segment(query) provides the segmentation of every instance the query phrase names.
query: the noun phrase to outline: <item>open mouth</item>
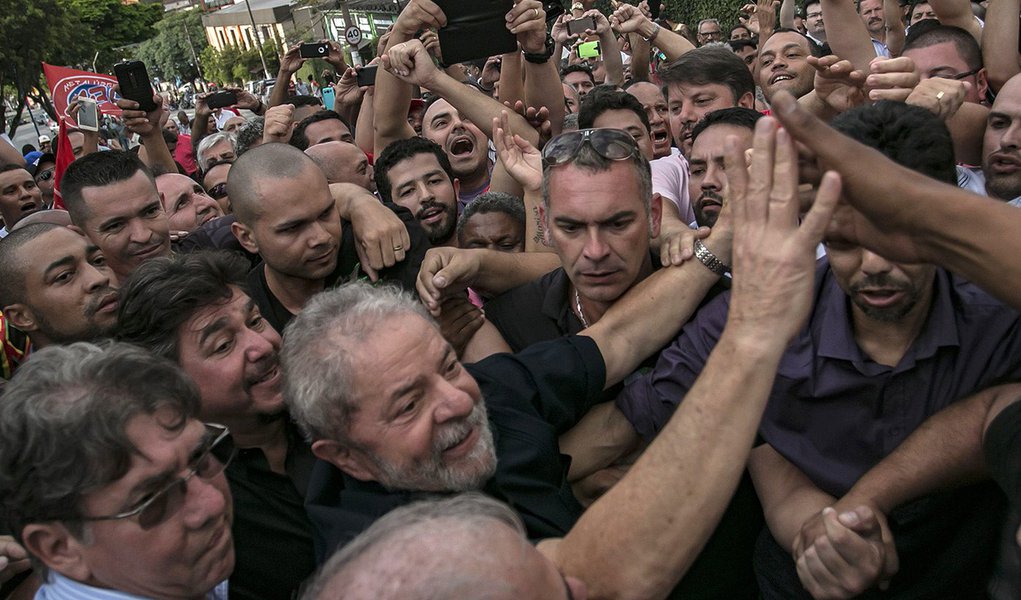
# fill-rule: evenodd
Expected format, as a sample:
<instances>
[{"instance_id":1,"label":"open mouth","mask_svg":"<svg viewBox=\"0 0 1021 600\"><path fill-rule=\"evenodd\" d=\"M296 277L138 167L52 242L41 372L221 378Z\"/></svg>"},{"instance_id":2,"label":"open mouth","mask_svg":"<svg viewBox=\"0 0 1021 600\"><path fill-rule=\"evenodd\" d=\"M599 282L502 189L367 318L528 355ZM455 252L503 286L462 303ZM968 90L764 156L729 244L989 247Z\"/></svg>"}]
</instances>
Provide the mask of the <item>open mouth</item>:
<instances>
[{"instance_id":1,"label":"open mouth","mask_svg":"<svg viewBox=\"0 0 1021 600\"><path fill-rule=\"evenodd\" d=\"M271 368L267 369L264 373L249 381L249 386L255 386L269 382L270 382L276 379L279 373L279 364L275 363Z\"/></svg>"},{"instance_id":2,"label":"open mouth","mask_svg":"<svg viewBox=\"0 0 1021 600\"><path fill-rule=\"evenodd\" d=\"M858 296L868 305L878 308L885 308L896 304L904 297L905 293L903 290L886 288L879 288L875 289L866 289L858 290Z\"/></svg>"},{"instance_id":3,"label":"open mouth","mask_svg":"<svg viewBox=\"0 0 1021 600\"><path fill-rule=\"evenodd\" d=\"M773 84L794 79L794 76L788 73L780 73L775 75L770 78L770 84Z\"/></svg>"},{"instance_id":4,"label":"open mouth","mask_svg":"<svg viewBox=\"0 0 1021 600\"><path fill-rule=\"evenodd\" d=\"M445 212L443 208L439 206L432 206L419 212L419 221L423 223L434 223L441 220Z\"/></svg>"},{"instance_id":5,"label":"open mouth","mask_svg":"<svg viewBox=\"0 0 1021 600\"><path fill-rule=\"evenodd\" d=\"M474 141L469 136L458 136L450 143L449 148L450 154L455 157L463 157L471 154L475 147Z\"/></svg>"},{"instance_id":6,"label":"open mouth","mask_svg":"<svg viewBox=\"0 0 1021 600\"><path fill-rule=\"evenodd\" d=\"M669 136L665 130L657 130L653 132L652 137L655 144L660 144L665 143L669 140Z\"/></svg>"},{"instance_id":7,"label":"open mouth","mask_svg":"<svg viewBox=\"0 0 1021 600\"><path fill-rule=\"evenodd\" d=\"M477 431L477 427L471 427L466 429L463 435L454 440L440 452L449 458L453 456L458 456L467 453L474 445L475 441L478 437Z\"/></svg>"},{"instance_id":8,"label":"open mouth","mask_svg":"<svg viewBox=\"0 0 1021 600\"><path fill-rule=\"evenodd\" d=\"M26 214L34 212L40 208L40 206L34 202L30 201L21 205L20 209L23 214Z\"/></svg>"}]
</instances>

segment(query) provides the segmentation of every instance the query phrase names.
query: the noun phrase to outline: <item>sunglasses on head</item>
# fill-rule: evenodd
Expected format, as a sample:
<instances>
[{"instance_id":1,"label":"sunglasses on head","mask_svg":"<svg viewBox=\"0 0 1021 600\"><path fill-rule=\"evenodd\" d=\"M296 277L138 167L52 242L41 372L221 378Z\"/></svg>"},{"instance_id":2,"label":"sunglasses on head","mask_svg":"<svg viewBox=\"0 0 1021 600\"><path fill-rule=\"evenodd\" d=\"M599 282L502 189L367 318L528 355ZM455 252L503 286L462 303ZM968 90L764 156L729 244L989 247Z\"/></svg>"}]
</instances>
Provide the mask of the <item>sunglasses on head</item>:
<instances>
[{"instance_id":1,"label":"sunglasses on head","mask_svg":"<svg viewBox=\"0 0 1021 600\"><path fill-rule=\"evenodd\" d=\"M564 164L574 159L585 144L589 145L597 154L606 159L615 161L628 159L639 154L639 149L633 137L622 130L606 128L586 129L564 133L551 139L543 148L542 157L544 163L552 167Z\"/></svg>"},{"instance_id":2,"label":"sunglasses on head","mask_svg":"<svg viewBox=\"0 0 1021 600\"><path fill-rule=\"evenodd\" d=\"M227 196L227 192L226 183L220 183L215 185L207 191L208 195L215 200L217 200L226 196Z\"/></svg>"}]
</instances>

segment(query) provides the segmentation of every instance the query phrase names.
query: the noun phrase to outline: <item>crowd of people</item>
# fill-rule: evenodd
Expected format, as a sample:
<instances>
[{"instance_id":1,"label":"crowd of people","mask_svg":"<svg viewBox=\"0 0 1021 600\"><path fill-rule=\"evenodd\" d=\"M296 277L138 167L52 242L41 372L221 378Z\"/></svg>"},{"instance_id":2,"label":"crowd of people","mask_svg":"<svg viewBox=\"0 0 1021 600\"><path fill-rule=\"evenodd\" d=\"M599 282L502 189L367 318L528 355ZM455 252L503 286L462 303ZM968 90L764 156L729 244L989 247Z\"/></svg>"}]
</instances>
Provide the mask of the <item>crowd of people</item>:
<instances>
[{"instance_id":1,"label":"crowd of people","mask_svg":"<svg viewBox=\"0 0 1021 600\"><path fill-rule=\"evenodd\" d=\"M55 152L21 152L0 142L0 508L0 596L7 598L366 598L994 598L1021 598L1021 286L1021 211L1021 0L990 1L766 0L686 26L653 16L646 1L602 13L586 0L562 7L537 0L509 0L506 27L519 48L506 54L447 66L439 38L448 18L435 0L410 0L378 44L375 81L367 86L335 42L327 42L331 95L295 76L305 63L297 43L287 49L268 99L234 88L235 105L210 109L206 94L196 94L194 118L120 98L122 132L70 131Z\"/></svg>"}]
</instances>

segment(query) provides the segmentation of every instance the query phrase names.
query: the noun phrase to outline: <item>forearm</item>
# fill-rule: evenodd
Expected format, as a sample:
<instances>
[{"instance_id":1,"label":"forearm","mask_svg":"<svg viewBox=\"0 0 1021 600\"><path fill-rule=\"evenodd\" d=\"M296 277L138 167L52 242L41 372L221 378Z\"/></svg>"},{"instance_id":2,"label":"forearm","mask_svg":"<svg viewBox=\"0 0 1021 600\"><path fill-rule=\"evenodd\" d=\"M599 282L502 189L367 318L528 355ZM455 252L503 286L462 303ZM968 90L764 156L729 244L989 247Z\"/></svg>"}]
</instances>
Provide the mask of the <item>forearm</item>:
<instances>
[{"instance_id":1,"label":"forearm","mask_svg":"<svg viewBox=\"0 0 1021 600\"><path fill-rule=\"evenodd\" d=\"M470 120L491 139L493 135L492 124L494 118L498 118L506 108L498 101L491 98L471 87L457 82L444 74L437 72L434 78L424 85L445 99L460 112L462 118ZM510 129L533 145L538 145L539 137L538 132L530 126L525 119L514 111L508 111Z\"/></svg>"},{"instance_id":2,"label":"forearm","mask_svg":"<svg viewBox=\"0 0 1021 600\"><path fill-rule=\"evenodd\" d=\"M819 490L803 472L777 452L772 446L765 444L752 450L749 458L748 467L759 498L762 504L767 524L775 540L788 552L793 552L793 542L799 534L803 525L807 520L835 502L835 498Z\"/></svg>"},{"instance_id":3,"label":"forearm","mask_svg":"<svg viewBox=\"0 0 1021 600\"><path fill-rule=\"evenodd\" d=\"M884 0L884 12L886 16L886 43L892 57L896 57L900 55L903 49L905 38L905 28L903 20L900 16L902 13L898 0Z\"/></svg>"},{"instance_id":4,"label":"forearm","mask_svg":"<svg viewBox=\"0 0 1021 600\"><path fill-rule=\"evenodd\" d=\"M472 363L480 361L493 354L513 352L493 323L486 321L468 342L460 358L464 363Z\"/></svg>"},{"instance_id":5,"label":"forearm","mask_svg":"<svg viewBox=\"0 0 1021 600\"><path fill-rule=\"evenodd\" d=\"M193 147L196 151L202 139L209 135L208 126L208 119L211 113L202 113L196 112L194 119L192 120L191 131L191 142Z\"/></svg>"},{"instance_id":6,"label":"forearm","mask_svg":"<svg viewBox=\"0 0 1021 600\"><path fill-rule=\"evenodd\" d=\"M794 29L794 19L796 11L796 4L794 0L783 0L780 7L779 16L780 24L781 28Z\"/></svg>"},{"instance_id":7,"label":"forearm","mask_svg":"<svg viewBox=\"0 0 1021 600\"><path fill-rule=\"evenodd\" d=\"M503 55L501 61L501 69L499 81L499 103L509 102L511 107L519 99L529 106L527 98L527 83L524 79L529 74L527 70L523 71L522 66L523 58L520 51ZM532 105L537 107L541 105Z\"/></svg>"},{"instance_id":8,"label":"forearm","mask_svg":"<svg viewBox=\"0 0 1021 600\"><path fill-rule=\"evenodd\" d=\"M379 156L383 150L393 141L415 137L415 131L408 122L407 118L412 96L412 85L404 82L394 76L385 69L379 68L376 75L373 114L373 146L375 156Z\"/></svg>"},{"instance_id":9,"label":"forearm","mask_svg":"<svg viewBox=\"0 0 1021 600\"><path fill-rule=\"evenodd\" d=\"M1018 17L1021 10L1021 0L996 0L987 6L986 19L981 44L984 64L988 81L993 90L997 91L1012 77L1021 72L1021 56L1018 52L1017 47L1021 22Z\"/></svg>"},{"instance_id":10,"label":"forearm","mask_svg":"<svg viewBox=\"0 0 1021 600\"><path fill-rule=\"evenodd\" d=\"M479 253L481 267L471 283L471 287L486 296L493 297L520 285L527 283L547 273L560 266L560 260L555 254L530 252L518 253L510 253L479 249L470 251Z\"/></svg>"},{"instance_id":11,"label":"forearm","mask_svg":"<svg viewBox=\"0 0 1021 600\"><path fill-rule=\"evenodd\" d=\"M606 402L595 406L571 429L560 436L559 441L561 452L571 457L571 463L568 477L569 481L577 481L613 464L634 449L640 440L632 425L613 402Z\"/></svg>"},{"instance_id":12,"label":"forearm","mask_svg":"<svg viewBox=\"0 0 1021 600\"><path fill-rule=\"evenodd\" d=\"M524 61L524 100L526 106L538 108L545 106L548 111L553 135L558 135L562 130L566 109L562 84L559 75L552 57L546 63L538 64ZM503 90L501 82L501 100Z\"/></svg>"},{"instance_id":13,"label":"forearm","mask_svg":"<svg viewBox=\"0 0 1021 600\"><path fill-rule=\"evenodd\" d=\"M289 86L293 72L280 68L278 71L275 83L270 95L268 103L268 107L272 107L284 104L287 99Z\"/></svg>"},{"instance_id":14,"label":"forearm","mask_svg":"<svg viewBox=\"0 0 1021 600\"><path fill-rule=\"evenodd\" d=\"M619 86L624 83L624 75L623 64L618 44L616 38L611 30L607 28L607 31L599 36L601 52L606 74L604 83Z\"/></svg>"},{"instance_id":15,"label":"forearm","mask_svg":"<svg viewBox=\"0 0 1021 600\"><path fill-rule=\"evenodd\" d=\"M158 127L154 127L154 132L142 137L142 143L144 151L144 155L140 153L140 159L153 170L161 169L170 173L177 173L177 166L162 135L161 131Z\"/></svg>"},{"instance_id":16,"label":"forearm","mask_svg":"<svg viewBox=\"0 0 1021 600\"><path fill-rule=\"evenodd\" d=\"M821 0L821 6L826 27L826 36L833 53L843 59L850 61L855 69L868 73L870 62L877 56L869 33L857 12L854 3L846 0Z\"/></svg>"},{"instance_id":17,"label":"forearm","mask_svg":"<svg viewBox=\"0 0 1021 600\"><path fill-rule=\"evenodd\" d=\"M632 50L631 67L631 72L632 80L637 81L650 81L650 72L652 45L639 35L635 34L629 34L629 42Z\"/></svg>"},{"instance_id":18,"label":"forearm","mask_svg":"<svg viewBox=\"0 0 1021 600\"><path fill-rule=\"evenodd\" d=\"M360 108L358 112L355 128L355 143L363 152L370 153L374 152L374 97L373 88L369 88L369 90L363 95Z\"/></svg>"},{"instance_id":19,"label":"forearm","mask_svg":"<svg viewBox=\"0 0 1021 600\"><path fill-rule=\"evenodd\" d=\"M587 510L563 540L545 548L564 573L584 580L592 598L660 598L666 595L687 570L714 529L740 477L785 344L750 337L727 327L698 379L664 429L649 446L624 478Z\"/></svg>"},{"instance_id":20,"label":"forearm","mask_svg":"<svg viewBox=\"0 0 1021 600\"><path fill-rule=\"evenodd\" d=\"M803 107L819 118L827 122L837 115L836 111L820 99L816 91L812 90L807 94L797 99L797 102Z\"/></svg>"},{"instance_id":21,"label":"forearm","mask_svg":"<svg viewBox=\"0 0 1021 600\"><path fill-rule=\"evenodd\" d=\"M642 361L673 339L697 308L711 287L719 280L719 276L697 260L690 260L680 265L660 269L632 288L622 297L594 324L581 333L595 340L603 356L606 367L606 387L612 386L634 371ZM719 225L705 244L722 262L729 263L730 233ZM634 315L643 315L639 320Z\"/></svg>"},{"instance_id":22,"label":"forearm","mask_svg":"<svg viewBox=\"0 0 1021 600\"><path fill-rule=\"evenodd\" d=\"M525 207L526 218L525 223L525 252L552 252L552 248L547 243L545 237L545 224L539 208L542 204L542 198L540 190L525 190L523 199Z\"/></svg>"},{"instance_id":23,"label":"forearm","mask_svg":"<svg viewBox=\"0 0 1021 600\"><path fill-rule=\"evenodd\" d=\"M340 218L349 222L353 221L359 209L367 205L371 208L379 207L379 201L367 190L355 184L347 183L335 183L329 185L330 192L333 197Z\"/></svg>"},{"instance_id":24,"label":"forearm","mask_svg":"<svg viewBox=\"0 0 1021 600\"><path fill-rule=\"evenodd\" d=\"M672 61L677 59L687 52L694 49L694 47L689 40L678 34L665 28L660 28L659 32L654 41L654 45L660 49L666 56L668 61Z\"/></svg>"},{"instance_id":25,"label":"forearm","mask_svg":"<svg viewBox=\"0 0 1021 600\"><path fill-rule=\"evenodd\" d=\"M959 27L970 33L980 44L982 39L982 29L974 17L969 0L930 0L930 5L942 25ZM1012 43L1014 48L1018 47L1016 38ZM1016 20L1019 14L1015 13L1012 17ZM989 4L996 4L995 0Z\"/></svg>"},{"instance_id":26,"label":"forearm","mask_svg":"<svg viewBox=\"0 0 1021 600\"><path fill-rule=\"evenodd\" d=\"M840 501L839 506L851 508L867 500L875 503L883 513L887 513L909 501L941 489L969 484L987 477L982 448L983 431L992 406L1003 398L1016 399L1021 393L1021 384L1010 384L985 390L951 405L928 419L889 455L864 475Z\"/></svg>"},{"instance_id":27,"label":"forearm","mask_svg":"<svg viewBox=\"0 0 1021 600\"><path fill-rule=\"evenodd\" d=\"M521 184L509 173L500 160L497 161L491 174L489 191L494 192L503 192L522 199L524 193Z\"/></svg>"},{"instance_id":28,"label":"forearm","mask_svg":"<svg viewBox=\"0 0 1021 600\"><path fill-rule=\"evenodd\" d=\"M987 120L988 120L989 109L976 103L965 102L955 114L946 120L946 124L949 130L953 141L955 161L964 164L981 164L982 158L983 137Z\"/></svg>"}]
</instances>

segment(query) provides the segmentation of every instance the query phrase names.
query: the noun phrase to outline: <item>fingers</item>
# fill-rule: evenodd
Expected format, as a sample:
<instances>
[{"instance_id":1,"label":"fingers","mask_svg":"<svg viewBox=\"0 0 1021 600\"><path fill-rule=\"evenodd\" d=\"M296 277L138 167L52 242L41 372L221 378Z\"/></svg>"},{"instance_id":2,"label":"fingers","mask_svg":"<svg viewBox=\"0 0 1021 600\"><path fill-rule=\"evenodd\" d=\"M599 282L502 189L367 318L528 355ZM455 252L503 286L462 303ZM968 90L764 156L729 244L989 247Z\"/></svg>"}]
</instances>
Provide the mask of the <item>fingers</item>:
<instances>
[{"instance_id":1,"label":"fingers","mask_svg":"<svg viewBox=\"0 0 1021 600\"><path fill-rule=\"evenodd\" d=\"M788 133L781 129L776 133L775 152L775 158L773 168L773 183L770 195L769 217L777 216L785 219L789 222L796 222L800 206L798 200L797 192L798 184L798 158L796 149Z\"/></svg>"},{"instance_id":2,"label":"fingers","mask_svg":"<svg viewBox=\"0 0 1021 600\"><path fill-rule=\"evenodd\" d=\"M744 199L747 193L748 183L748 174L744 148L736 136L729 136L725 142L725 170L728 181L727 205L731 207L735 222L744 222L748 219Z\"/></svg>"},{"instance_id":3,"label":"fingers","mask_svg":"<svg viewBox=\"0 0 1021 600\"><path fill-rule=\"evenodd\" d=\"M804 238L806 244L811 244L813 247L821 243L833 216L840 199L841 186L841 177L835 172L829 170L823 177L818 187L815 200L808 212L803 218L797 234Z\"/></svg>"},{"instance_id":4,"label":"fingers","mask_svg":"<svg viewBox=\"0 0 1021 600\"><path fill-rule=\"evenodd\" d=\"M701 227L697 229L685 228L681 230L673 231L663 234L663 239L660 247L661 263L665 266L678 266L691 259L694 255L693 245L696 239L703 239L709 236L710 231L708 227Z\"/></svg>"},{"instance_id":5,"label":"fingers","mask_svg":"<svg viewBox=\"0 0 1021 600\"><path fill-rule=\"evenodd\" d=\"M846 156L859 156L864 147L832 129L808 111L798 105L795 99L789 93L781 91L775 95L771 103L773 114L782 124L785 130L815 153L824 164L839 164Z\"/></svg>"},{"instance_id":6,"label":"fingers","mask_svg":"<svg viewBox=\"0 0 1021 600\"><path fill-rule=\"evenodd\" d=\"M749 177L750 181L745 198L745 215L749 221L758 222L765 222L768 215L768 200L773 184L773 176L776 145L776 136L778 125L774 119L768 117L759 120L756 124L753 142L753 151L752 162L749 169Z\"/></svg>"}]
</instances>

